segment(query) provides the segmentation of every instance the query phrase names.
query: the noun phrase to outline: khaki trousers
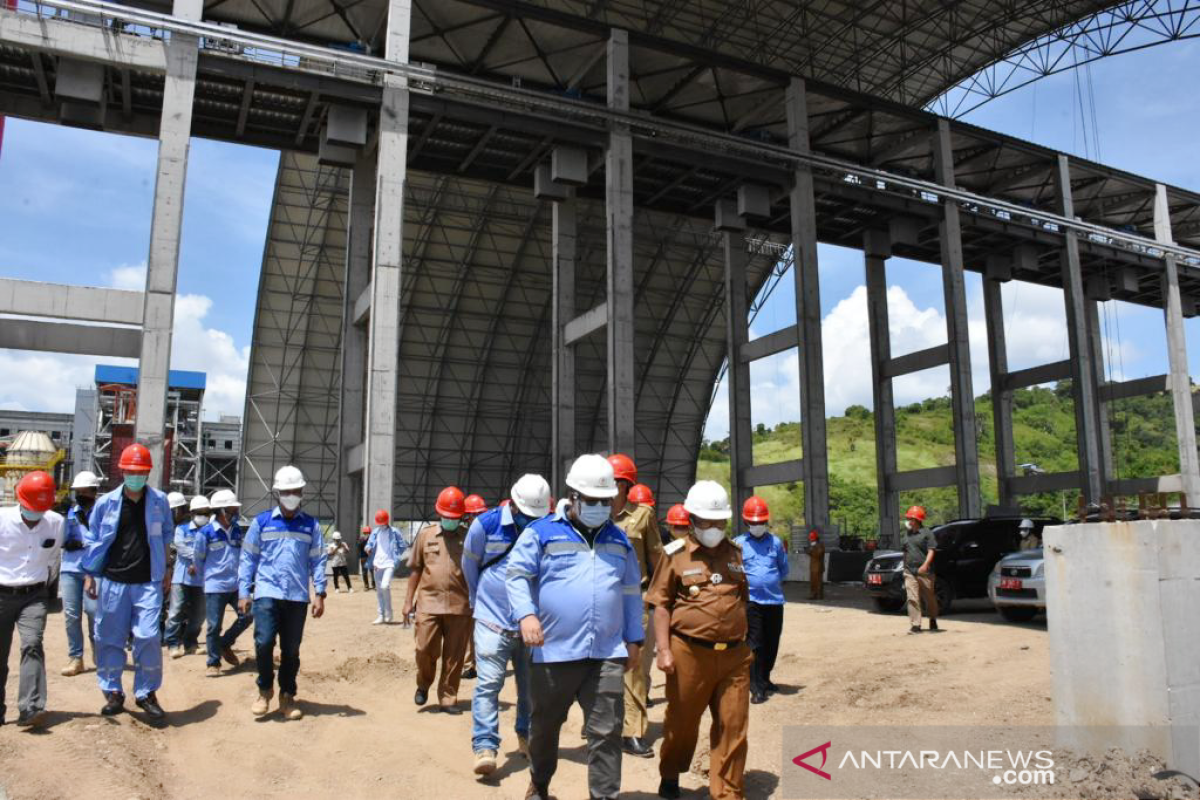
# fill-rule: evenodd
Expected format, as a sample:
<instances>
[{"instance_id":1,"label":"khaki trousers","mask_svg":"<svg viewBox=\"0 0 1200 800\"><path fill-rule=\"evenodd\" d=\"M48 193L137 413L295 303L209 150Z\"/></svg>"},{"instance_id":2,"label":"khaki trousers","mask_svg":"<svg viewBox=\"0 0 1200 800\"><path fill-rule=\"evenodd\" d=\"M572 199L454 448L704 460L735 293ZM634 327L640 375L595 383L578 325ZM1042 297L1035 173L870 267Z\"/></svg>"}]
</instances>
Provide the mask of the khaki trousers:
<instances>
[{"instance_id":1,"label":"khaki trousers","mask_svg":"<svg viewBox=\"0 0 1200 800\"><path fill-rule=\"evenodd\" d=\"M642 618L645 638L640 655L640 664L624 673L624 684L625 688L623 736L644 738L648 727L647 705L648 693L650 685L650 668L654 658L655 645L653 628L650 623L649 611L644 610Z\"/></svg>"},{"instance_id":2,"label":"khaki trousers","mask_svg":"<svg viewBox=\"0 0 1200 800\"><path fill-rule=\"evenodd\" d=\"M920 627L923 603L927 615L932 619L936 619L939 611L934 585L935 577L932 573L921 575L915 575L905 570L904 577L908 614L911 626Z\"/></svg>"},{"instance_id":3,"label":"khaki trousers","mask_svg":"<svg viewBox=\"0 0 1200 800\"><path fill-rule=\"evenodd\" d=\"M418 612L416 616L415 637L416 650L417 682L418 687L427 691L433 683L441 661L441 673L437 689L439 703L444 706L450 706L456 703L467 644L472 632L472 618L468 615L433 615Z\"/></svg>"}]
</instances>

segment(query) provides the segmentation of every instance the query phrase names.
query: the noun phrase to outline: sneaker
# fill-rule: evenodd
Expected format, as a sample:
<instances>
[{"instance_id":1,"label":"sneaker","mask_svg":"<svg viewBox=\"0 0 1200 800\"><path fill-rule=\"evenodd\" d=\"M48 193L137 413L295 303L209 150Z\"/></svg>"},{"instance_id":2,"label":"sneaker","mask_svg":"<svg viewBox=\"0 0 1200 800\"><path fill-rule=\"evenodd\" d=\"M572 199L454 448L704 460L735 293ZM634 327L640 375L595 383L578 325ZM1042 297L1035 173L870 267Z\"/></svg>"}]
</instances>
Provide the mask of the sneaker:
<instances>
[{"instance_id":1,"label":"sneaker","mask_svg":"<svg viewBox=\"0 0 1200 800\"><path fill-rule=\"evenodd\" d=\"M216 676L220 676L221 672L219 665L214 664L206 666L206 675L210 677Z\"/></svg>"},{"instance_id":2,"label":"sneaker","mask_svg":"<svg viewBox=\"0 0 1200 800\"><path fill-rule=\"evenodd\" d=\"M294 696L286 693L281 693L279 701L279 709L284 719L289 720L297 720L301 719L303 715L303 711L295 702Z\"/></svg>"},{"instance_id":3,"label":"sneaker","mask_svg":"<svg viewBox=\"0 0 1200 800\"><path fill-rule=\"evenodd\" d=\"M922 631L919 625L915 625L910 627L909 634L918 634Z\"/></svg>"},{"instance_id":4,"label":"sneaker","mask_svg":"<svg viewBox=\"0 0 1200 800\"><path fill-rule=\"evenodd\" d=\"M351 587L346 590L347 593L354 593L354 589Z\"/></svg>"},{"instance_id":5,"label":"sneaker","mask_svg":"<svg viewBox=\"0 0 1200 800\"><path fill-rule=\"evenodd\" d=\"M178 659L184 657L184 647L176 645L169 648L168 650L170 658L174 659Z\"/></svg>"},{"instance_id":6,"label":"sneaker","mask_svg":"<svg viewBox=\"0 0 1200 800\"><path fill-rule=\"evenodd\" d=\"M385 624L385 618L381 615L376 617L371 624L376 625Z\"/></svg>"},{"instance_id":7,"label":"sneaker","mask_svg":"<svg viewBox=\"0 0 1200 800\"><path fill-rule=\"evenodd\" d=\"M393 623L393 618L390 614L384 618L384 620L383 624L385 624L389 625Z\"/></svg>"},{"instance_id":8,"label":"sneaker","mask_svg":"<svg viewBox=\"0 0 1200 800\"><path fill-rule=\"evenodd\" d=\"M151 692L143 698L136 699L136 703L145 713L151 721L157 723L165 720L165 712L158 703L155 692Z\"/></svg>"},{"instance_id":9,"label":"sneaker","mask_svg":"<svg viewBox=\"0 0 1200 800\"><path fill-rule=\"evenodd\" d=\"M495 750L488 749L475 752L474 774L486 776L494 772L497 766L496 758L497 754Z\"/></svg>"},{"instance_id":10,"label":"sneaker","mask_svg":"<svg viewBox=\"0 0 1200 800\"><path fill-rule=\"evenodd\" d=\"M61 670L61 675L69 677L79 675L85 673L85 666L82 658L75 658L70 660L69 664Z\"/></svg>"},{"instance_id":11,"label":"sneaker","mask_svg":"<svg viewBox=\"0 0 1200 800\"><path fill-rule=\"evenodd\" d=\"M668 779L661 779L659 788L657 793L659 797L666 798L669 800L678 800L681 796L680 788L678 779Z\"/></svg>"},{"instance_id":12,"label":"sneaker","mask_svg":"<svg viewBox=\"0 0 1200 800\"><path fill-rule=\"evenodd\" d=\"M184 655L195 655L198 651L198 644L191 644L184 647Z\"/></svg>"},{"instance_id":13,"label":"sneaker","mask_svg":"<svg viewBox=\"0 0 1200 800\"><path fill-rule=\"evenodd\" d=\"M260 691L258 697L252 706L251 711L255 717L261 717L267 714L269 710L270 702L273 697L273 691Z\"/></svg>"},{"instance_id":14,"label":"sneaker","mask_svg":"<svg viewBox=\"0 0 1200 800\"><path fill-rule=\"evenodd\" d=\"M518 735L517 742L519 752L528 760L530 759L529 738L524 735Z\"/></svg>"},{"instance_id":15,"label":"sneaker","mask_svg":"<svg viewBox=\"0 0 1200 800\"><path fill-rule=\"evenodd\" d=\"M226 647L221 650L221 657L225 662L231 666L236 667L240 664L240 659L234 652L231 647Z\"/></svg>"},{"instance_id":16,"label":"sneaker","mask_svg":"<svg viewBox=\"0 0 1200 800\"><path fill-rule=\"evenodd\" d=\"M124 710L124 695L118 692L111 692L106 695L106 703L100 713L104 716L114 716Z\"/></svg>"},{"instance_id":17,"label":"sneaker","mask_svg":"<svg viewBox=\"0 0 1200 800\"><path fill-rule=\"evenodd\" d=\"M17 726L26 728L38 726L45 720L47 713L44 709L33 711L20 713L16 722Z\"/></svg>"}]
</instances>

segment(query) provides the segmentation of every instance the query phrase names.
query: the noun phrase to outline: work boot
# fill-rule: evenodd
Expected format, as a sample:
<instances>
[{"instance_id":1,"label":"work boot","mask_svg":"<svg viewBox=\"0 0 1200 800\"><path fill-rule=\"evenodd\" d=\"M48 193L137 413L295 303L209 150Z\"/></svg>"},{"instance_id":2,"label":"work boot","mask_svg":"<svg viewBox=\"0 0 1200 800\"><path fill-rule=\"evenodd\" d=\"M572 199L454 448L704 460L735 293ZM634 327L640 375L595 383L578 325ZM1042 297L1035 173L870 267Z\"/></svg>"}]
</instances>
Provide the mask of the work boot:
<instances>
[{"instance_id":1,"label":"work boot","mask_svg":"<svg viewBox=\"0 0 1200 800\"><path fill-rule=\"evenodd\" d=\"M531 757L530 754L529 741L528 737L524 735L518 735L517 739L518 749L521 754L529 761Z\"/></svg>"},{"instance_id":2,"label":"work boot","mask_svg":"<svg viewBox=\"0 0 1200 800\"><path fill-rule=\"evenodd\" d=\"M622 737L622 750L626 753L636 757L645 758L649 758L653 757L653 748L645 742L639 737Z\"/></svg>"},{"instance_id":3,"label":"work boot","mask_svg":"<svg viewBox=\"0 0 1200 800\"><path fill-rule=\"evenodd\" d=\"M221 649L221 658L228 664L233 667L237 667L240 663L240 659L234 652L231 647L226 647Z\"/></svg>"},{"instance_id":4,"label":"work boot","mask_svg":"<svg viewBox=\"0 0 1200 800\"><path fill-rule=\"evenodd\" d=\"M414 696L414 703L419 706L423 706L427 702L428 698L427 690L422 688L418 688Z\"/></svg>"},{"instance_id":5,"label":"work boot","mask_svg":"<svg viewBox=\"0 0 1200 800\"><path fill-rule=\"evenodd\" d=\"M286 693L281 693L279 701L279 709L284 719L289 720L297 720L301 719L303 715L303 711L295 702L294 696Z\"/></svg>"},{"instance_id":6,"label":"work boot","mask_svg":"<svg viewBox=\"0 0 1200 800\"><path fill-rule=\"evenodd\" d=\"M221 673L220 666L216 664L212 664L207 666L206 671L206 675L210 677L219 676Z\"/></svg>"},{"instance_id":7,"label":"work boot","mask_svg":"<svg viewBox=\"0 0 1200 800\"><path fill-rule=\"evenodd\" d=\"M104 716L114 716L124 710L124 695L118 692L111 692L106 695L106 703L100 713Z\"/></svg>"},{"instance_id":8,"label":"work boot","mask_svg":"<svg viewBox=\"0 0 1200 800\"><path fill-rule=\"evenodd\" d=\"M270 702L273 697L273 691L269 690L264 691L260 689L258 697L252 706L251 711L255 717L261 717L267 714L269 711Z\"/></svg>"},{"instance_id":9,"label":"work boot","mask_svg":"<svg viewBox=\"0 0 1200 800\"><path fill-rule=\"evenodd\" d=\"M678 800L681 795L679 783L678 779L673 779L661 778L660 785L658 791L658 796L670 800Z\"/></svg>"},{"instance_id":10,"label":"work boot","mask_svg":"<svg viewBox=\"0 0 1200 800\"><path fill-rule=\"evenodd\" d=\"M551 800L547 786L539 786L531 781L527 789L525 796L525 800Z\"/></svg>"},{"instance_id":11,"label":"work boot","mask_svg":"<svg viewBox=\"0 0 1200 800\"><path fill-rule=\"evenodd\" d=\"M145 713L152 723L159 723L165 720L165 712L158 703L155 692L151 692L143 698L136 699L136 703Z\"/></svg>"},{"instance_id":12,"label":"work boot","mask_svg":"<svg viewBox=\"0 0 1200 800\"><path fill-rule=\"evenodd\" d=\"M83 659L81 658L74 658L70 660L68 665L61 670L61 674L68 677L75 676L82 674L86 671Z\"/></svg>"},{"instance_id":13,"label":"work boot","mask_svg":"<svg viewBox=\"0 0 1200 800\"><path fill-rule=\"evenodd\" d=\"M475 752L474 774L484 776L489 775L494 772L497 766L496 758L497 754L495 750L490 749L486 749Z\"/></svg>"},{"instance_id":14,"label":"work boot","mask_svg":"<svg viewBox=\"0 0 1200 800\"><path fill-rule=\"evenodd\" d=\"M184 657L184 647L176 645L169 648L168 651L170 658L174 659L178 659Z\"/></svg>"}]
</instances>

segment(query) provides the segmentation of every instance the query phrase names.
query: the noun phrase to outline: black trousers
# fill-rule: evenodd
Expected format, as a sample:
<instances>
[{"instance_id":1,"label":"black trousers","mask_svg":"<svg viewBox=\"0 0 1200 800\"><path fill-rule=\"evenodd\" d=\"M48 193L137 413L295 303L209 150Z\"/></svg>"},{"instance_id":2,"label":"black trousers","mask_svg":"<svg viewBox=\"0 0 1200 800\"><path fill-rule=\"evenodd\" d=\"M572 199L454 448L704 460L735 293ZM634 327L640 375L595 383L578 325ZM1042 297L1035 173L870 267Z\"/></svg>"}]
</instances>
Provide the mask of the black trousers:
<instances>
[{"instance_id":1,"label":"black trousers","mask_svg":"<svg viewBox=\"0 0 1200 800\"><path fill-rule=\"evenodd\" d=\"M770 683L770 677L777 658L782 630L783 614L784 605L766 605L750 602L747 609L748 634L747 643L753 649L755 658L751 670L751 689L753 693L765 693Z\"/></svg>"},{"instance_id":2,"label":"black trousers","mask_svg":"<svg viewBox=\"0 0 1200 800\"><path fill-rule=\"evenodd\" d=\"M333 580L336 589L340 588L339 577L344 577L347 589L352 588L349 571L347 566L336 566L332 568Z\"/></svg>"},{"instance_id":3,"label":"black trousers","mask_svg":"<svg viewBox=\"0 0 1200 800\"><path fill-rule=\"evenodd\" d=\"M364 589L368 590L374 587L372 571L368 560L360 560L360 573L364 583Z\"/></svg>"}]
</instances>

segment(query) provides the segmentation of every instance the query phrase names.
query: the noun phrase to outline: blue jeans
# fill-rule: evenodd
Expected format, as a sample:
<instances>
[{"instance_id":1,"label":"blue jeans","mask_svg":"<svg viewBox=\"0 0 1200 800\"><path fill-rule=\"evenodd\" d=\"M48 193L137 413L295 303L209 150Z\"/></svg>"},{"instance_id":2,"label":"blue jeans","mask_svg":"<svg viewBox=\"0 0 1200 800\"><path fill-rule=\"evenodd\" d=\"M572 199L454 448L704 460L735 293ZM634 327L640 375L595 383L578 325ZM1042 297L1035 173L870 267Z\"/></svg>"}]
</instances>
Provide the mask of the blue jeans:
<instances>
[{"instance_id":1,"label":"blue jeans","mask_svg":"<svg viewBox=\"0 0 1200 800\"><path fill-rule=\"evenodd\" d=\"M275 640L279 638L281 661L279 671L279 686L282 694L296 695L296 678L300 664L299 653L309 604L304 601L292 601L269 598L258 598L253 601L254 635L258 675L257 684L261 692L269 692L273 690L275 676L273 655Z\"/></svg>"},{"instance_id":2,"label":"blue jeans","mask_svg":"<svg viewBox=\"0 0 1200 800\"><path fill-rule=\"evenodd\" d=\"M531 656L518 631L497 632L480 621L476 621L474 632L477 677L472 702L473 727L472 732L473 751L498 750L500 742L498 698L504 683L508 662L512 660L517 691L517 706L515 730L519 736L528 736L530 731L531 705L529 686Z\"/></svg>"},{"instance_id":3,"label":"blue jeans","mask_svg":"<svg viewBox=\"0 0 1200 800\"><path fill-rule=\"evenodd\" d=\"M68 655L70 659L82 659L84 654L82 615L87 614L87 637L92 646L93 660L95 660L95 626L96 600L89 597L82 591L85 577L82 573L64 572L60 574L59 586L62 599L68 645Z\"/></svg>"},{"instance_id":4,"label":"blue jeans","mask_svg":"<svg viewBox=\"0 0 1200 800\"><path fill-rule=\"evenodd\" d=\"M189 586L174 582L171 587L169 608L165 636L165 644L169 647L183 646L191 648L197 645L200 631L204 621L202 614L205 608L205 594L203 586Z\"/></svg>"},{"instance_id":5,"label":"blue jeans","mask_svg":"<svg viewBox=\"0 0 1200 800\"><path fill-rule=\"evenodd\" d=\"M206 639L207 651L207 666L219 666L221 651L232 646L238 637L252 622L251 614L243 615L237 612L237 603L238 595L236 590L205 594L207 629ZM222 635L223 614L226 606L233 607L236 617L229 630Z\"/></svg>"}]
</instances>

